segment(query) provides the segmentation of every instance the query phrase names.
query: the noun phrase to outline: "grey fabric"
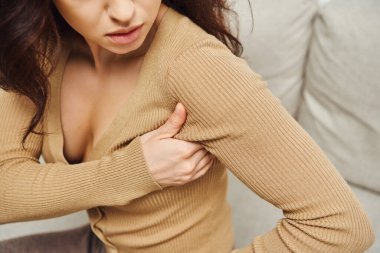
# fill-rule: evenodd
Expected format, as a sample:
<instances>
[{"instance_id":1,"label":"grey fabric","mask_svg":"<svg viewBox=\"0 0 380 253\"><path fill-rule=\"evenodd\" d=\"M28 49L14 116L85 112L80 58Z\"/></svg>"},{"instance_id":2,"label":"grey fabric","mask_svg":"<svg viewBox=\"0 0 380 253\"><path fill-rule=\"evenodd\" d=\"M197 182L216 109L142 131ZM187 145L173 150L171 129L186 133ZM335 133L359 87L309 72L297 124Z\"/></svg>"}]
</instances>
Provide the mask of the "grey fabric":
<instances>
[{"instance_id":1,"label":"grey fabric","mask_svg":"<svg viewBox=\"0 0 380 253\"><path fill-rule=\"evenodd\" d=\"M248 35L251 21L248 11L249 5L244 1L236 0L236 8L240 15L241 36L248 62L255 71L263 75L273 93L280 98L283 105L290 112L321 147L347 181L367 212L377 238L374 245L365 253L380 253L380 220L378 216L380 212L380 134L380 62L380 0L374 0L292 0L288 1L272 0L252 0L255 23L253 33ZM236 244L239 248L250 242L253 238L274 228L277 220L283 216L278 209L253 194L229 173L229 188L228 197L233 209L233 216ZM301 87L303 88L302 97L299 97ZM297 108L298 101L302 105Z\"/></svg>"},{"instance_id":2,"label":"grey fabric","mask_svg":"<svg viewBox=\"0 0 380 253\"><path fill-rule=\"evenodd\" d=\"M272 230L276 225L278 220L284 217L283 216L282 211L268 202L262 199L256 194L254 193L247 187L228 170L228 176L229 186L227 198L233 210L232 215L234 230L235 244L237 249L245 246L252 242L252 240L256 237Z\"/></svg>"},{"instance_id":3,"label":"grey fabric","mask_svg":"<svg viewBox=\"0 0 380 253\"><path fill-rule=\"evenodd\" d=\"M20 237L3 241L0 242L0 252L3 253L105 253L105 249L102 242L100 241L92 231L90 225L86 225L78 228L57 232L47 233L43 233Z\"/></svg>"},{"instance_id":4,"label":"grey fabric","mask_svg":"<svg viewBox=\"0 0 380 253\"><path fill-rule=\"evenodd\" d=\"M366 253L380 253L380 224L378 216L380 212L380 101L379 97L380 91L380 32L380 0L332 0L320 9L316 18L313 37L311 42L309 59L307 65L305 89L303 94L304 98L299 110L298 121L320 146L338 170L349 183L368 214L376 236L375 244Z\"/></svg>"},{"instance_id":5,"label":"grey fabric","mask_svg":"<svg viewBox=\"0 0 380 253\"><path fill-rule=\"evenodd\" d=\"M255 72L259 73L268 82L268 86L275 95L280 98L282 104L288 111L291 115L295 116L300 103L301 91L304 81L304 68L310 40L312 32L312 22L317 10L317 3L313 0L260 0L250 1L252 5L253 17L254 25L251 33L252 23L252 19L250 13L250 7L247 0L235 0L234 8L239 14L240 32L239 36L244 46L243 56Z\"/></svg>"},{"instance_id":6,"label":"grey fabric","mask_svg":"<svg viewBox=\"0 0 380 253\"><path fill-rule=\"evenodd\" d=\"M304 99L300 109L298 120L308 133L314 138L347 181L380 194L380 72L380 32L380 2L376 0L334 0L321 8L315 21L314 33L311 45L309 59L307 65Z\"/></svg>"},{"instance_id":7,"label":"grey fabric","mask_svg":"<svg viewBox=\"0 0 380 253\"><path fill-rule=\"evenodd\" d=\"M228 192L228 201L232 204L233 212L233 221L235 232L235 238L236 248L243 247L249 243L257 236L269 231L275 227L278 220L284 217L280 209L261 199L250 191L245 185L235 177L232 173L228 172L230 188ZM380 219L378 218L380 207L380 195L374 193L353 185L349 184L350 187L358 198L367 213L377 237L374 244L371 247L366 253L380 253Z\"/></svg>"}]
</instances>

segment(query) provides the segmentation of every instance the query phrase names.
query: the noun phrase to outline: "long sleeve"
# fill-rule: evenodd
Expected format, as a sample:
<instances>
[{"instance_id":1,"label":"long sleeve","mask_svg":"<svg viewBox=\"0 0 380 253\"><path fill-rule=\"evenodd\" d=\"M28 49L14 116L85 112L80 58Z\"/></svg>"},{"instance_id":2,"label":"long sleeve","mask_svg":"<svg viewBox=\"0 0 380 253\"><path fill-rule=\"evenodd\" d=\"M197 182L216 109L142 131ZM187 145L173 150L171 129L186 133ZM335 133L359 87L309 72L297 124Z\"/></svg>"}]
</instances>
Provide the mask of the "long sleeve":
<instances>
[{"instance_id":1,"label":"long sleeve","mask_svg":"<svg viewBox=\"0 0 380 253\"><path fill-rule=\"evenodd\" d=\"M365 212L347 184L316 143L282 106L279 99L272 94L260 76L252 71L244 60L233 55L223 44L211 39L207 39L194 44L178 56L169 67L167 81L172 98L176 101L183 103L187 111L187 120L180 132L174 137L179 139L200 142L208 151L214 155L253 192L283 211L284 217L267 233L254 238L252 244L233 252L280 253L292 252L313 253L321 252L332 253L362 252L374 242L374 234Z\"/></svg>"},{"instance_id":2,"label":"long sleeve","mask_svg":"<svg viewBox=\"0 0 380 253\"><path fill-rule=\"evenodd\" d=\"M34 113L31 101L14 93L0 90L0 220L0 224L4 223L54 217L102 205L124 205L132 200L162 188L151 175L145 161L139 136L134 139L126 146L101 159L73 165L58 163L40 164L38 160L41 154L43 137L32 133L28 138L25 145L26 149L22 149L21 143L22 135ZM40 131L43 126L40 122L36 130Z\"/></svg>"}]
</instances>

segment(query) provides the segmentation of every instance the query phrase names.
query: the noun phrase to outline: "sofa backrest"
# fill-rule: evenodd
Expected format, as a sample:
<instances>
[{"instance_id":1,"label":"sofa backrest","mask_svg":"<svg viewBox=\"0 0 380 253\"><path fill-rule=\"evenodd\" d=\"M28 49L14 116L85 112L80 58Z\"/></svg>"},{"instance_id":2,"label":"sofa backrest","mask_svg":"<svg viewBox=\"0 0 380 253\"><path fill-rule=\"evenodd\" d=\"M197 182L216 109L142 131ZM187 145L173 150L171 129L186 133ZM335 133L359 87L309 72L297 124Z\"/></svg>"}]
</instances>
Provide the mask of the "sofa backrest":
<instances>
[{"instance_id":1,"label":"sofa backrest","mask_svg":"<svg viewBox=\"0 0 380 253\"><path fill-rule=\"evenodd\" d=\"M380 35L380 2L376 0L332 0L327 4L319 9L314 24L309 56L306 67L303 97L298 116L299 123L306 129L322 148L347 181L373 191L380 193Z\"/></svg>"},{"instance_id":2,"label":"sofa backrest","mask_svg":"<svg viewBox=\"0 0 380 253\"><path fill-rule=\"evenodd\" d=\"M239 37L243 43L244 49L243 56L255 71L263 76L274 95L279 97L283 105L293 117L295 116L300 103L302 86L304 82L304 71L310 40L312 33L312 23L317 10L317 5L315 1L309 0L249 0L252 4L253 20L253 30L251 33L252 21L250 13L250 7L247 0L235 0L233 7L239 13L240 29Z\"/></svg>"},{"instance_id":3,"label":"sofa backrest","mask_svg":"<svg viewBox=\"0 0 380 253\"><path fill-rule=\"evenodd\" d=\"M287 0L251 0L254 16L254 31L250 34L251 22L248 1L237 0L234 5L240 16L240 37L245 48L244 56L254 71L262 75L272 92L279 97L283 105L299 122L321 147L336 167L350 183L356 184L379 193L380 189L380 97L380 36L380 4L378 0Z\"/></svg>"}]
</instances>

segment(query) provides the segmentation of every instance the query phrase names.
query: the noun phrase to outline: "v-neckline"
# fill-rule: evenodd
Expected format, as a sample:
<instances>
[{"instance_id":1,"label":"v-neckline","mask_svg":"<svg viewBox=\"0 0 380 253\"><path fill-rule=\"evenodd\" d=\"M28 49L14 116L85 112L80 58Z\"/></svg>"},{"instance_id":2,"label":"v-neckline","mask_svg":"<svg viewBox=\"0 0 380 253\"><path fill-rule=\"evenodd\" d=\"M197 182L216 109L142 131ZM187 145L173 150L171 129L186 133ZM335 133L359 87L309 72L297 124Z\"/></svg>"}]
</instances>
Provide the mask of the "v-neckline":
<instances>
[{"instance_id":1,"label":"v-neckline","mask_svg":"<svg viewBox=\"0 0 380 253\"><path fill-rule=\"evenodd\" d=\"M123 101L121 107L117 111L110 124L106 128L102 135L98 138L100 139L90 147L90 152L87 156L86 161L92 160L95 154L99 153L103 146L108 144L111 139L112 132L118 130L117 127L122 124L123 114L129 111L125 108L129 108L132 98L137 97L137 91L144 82L142 73L144 68L144 62L146 62L146 56L144 56L140 69L138 78L134 88L132 90L125 101ZM68 48L66 52L64 53L62 69L61 69L59 78L57 83L56 90L56 96L57 118L56 122L59 136L60 157L68 164L71 164L66 157L64 152L65 144L63 127L62 120L62 84L64 73L70 57L71 49L72 48ZM79 163L86 162L82 160Z\"/></svg>"},{"instance_id":2,"label":"v-neckline","mask_svg":"<svg viewBox=\"0 0 380 253\"><path fill-rule=\"evenodd\" d=\"M168 9L162 18L152 41L142 61L139 73L135 87L133 89L116 113L110 124L106 129L97 142L91 149L90 153L86 161L90 161L97 158L99 156L111 145L118 133L121 131L132 105L134 100L136 100L139 94L139 91L147 80L150 75L145 72L150 70L146 66L150 61L151 52L157 42L157 38L160 34L163 26L166 21L166 18L171 10L169 7ZM51 123L55 131L58 135L56 140L58 143L60 160L67 164L71 164L66 158L64 154L64 139L61 115L62 104L61 103L61 90L64 72L70 56L71 50L70 46L63 48L62 54L58 64L57 71L52 89L52 97L54 97L52 105L55 120ZM84 160L79 163L85 162Z\"/></svg>"}]
</instances>

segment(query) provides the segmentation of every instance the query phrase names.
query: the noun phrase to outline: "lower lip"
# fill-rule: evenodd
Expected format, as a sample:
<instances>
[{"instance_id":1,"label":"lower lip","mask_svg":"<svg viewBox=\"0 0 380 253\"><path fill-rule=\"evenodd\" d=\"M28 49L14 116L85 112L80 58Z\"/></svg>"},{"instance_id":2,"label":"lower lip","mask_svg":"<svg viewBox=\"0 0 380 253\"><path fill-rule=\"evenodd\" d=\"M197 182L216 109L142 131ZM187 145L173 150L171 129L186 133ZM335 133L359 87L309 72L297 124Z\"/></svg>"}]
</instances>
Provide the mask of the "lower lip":
<instances>
[{"instance_id":1,"label":"lower lip","mask_svg":"<svg viewBox=\"0 0 380 253\"><path fill-rule=\"evenodd\" d=\"M142 26L141 24L141 26L132 31L128 33L122 34L110 34L106 36L114 43L117 44L123 44L130 43L136 40L139 36Z\"/></svg>"}]
</instances>

